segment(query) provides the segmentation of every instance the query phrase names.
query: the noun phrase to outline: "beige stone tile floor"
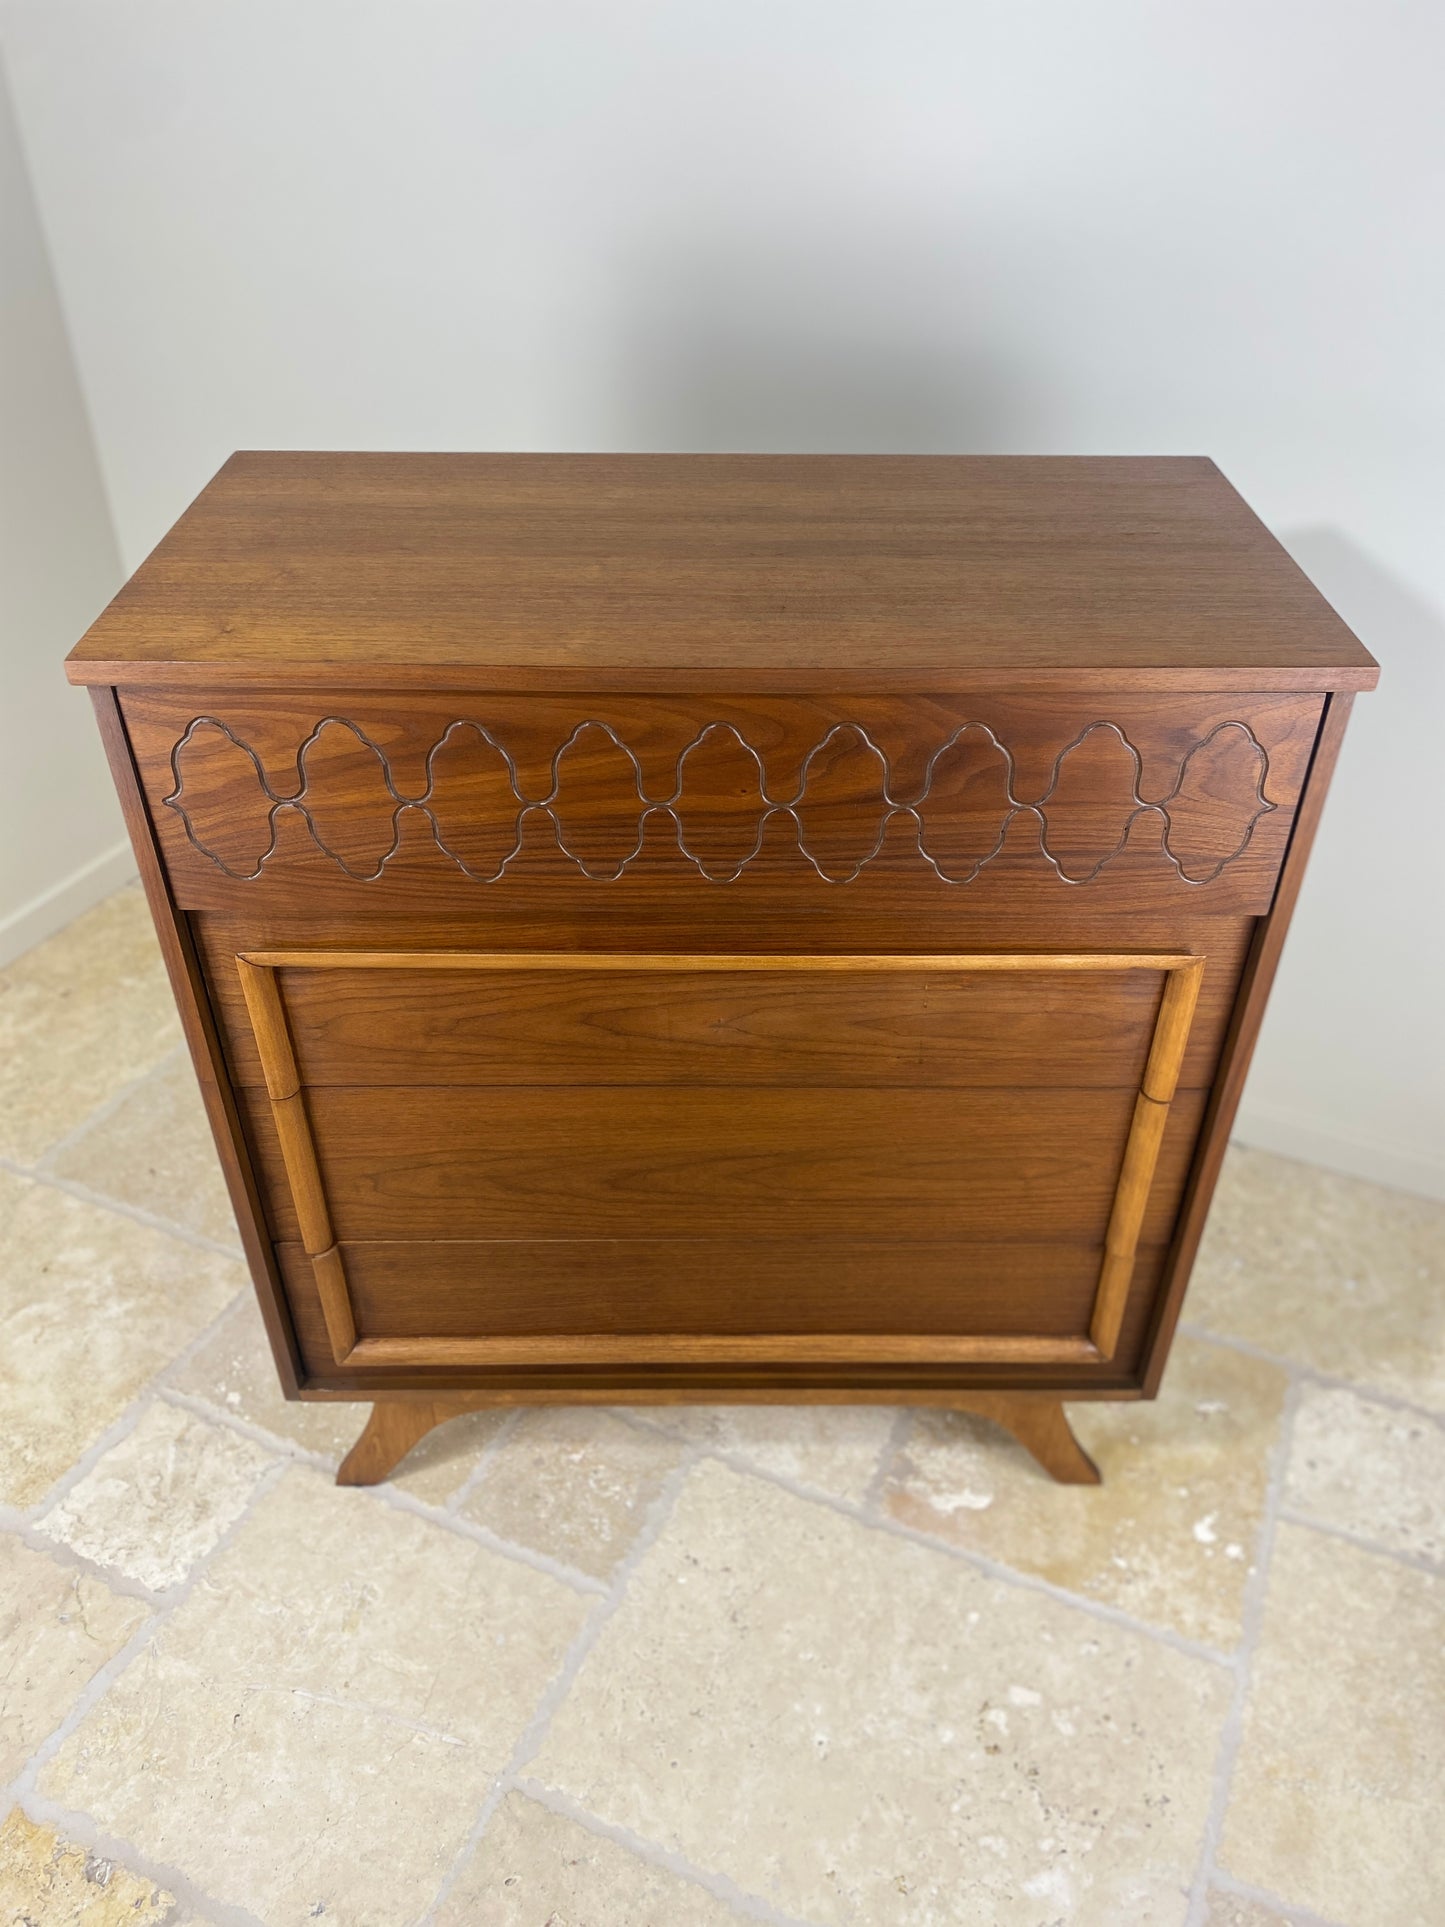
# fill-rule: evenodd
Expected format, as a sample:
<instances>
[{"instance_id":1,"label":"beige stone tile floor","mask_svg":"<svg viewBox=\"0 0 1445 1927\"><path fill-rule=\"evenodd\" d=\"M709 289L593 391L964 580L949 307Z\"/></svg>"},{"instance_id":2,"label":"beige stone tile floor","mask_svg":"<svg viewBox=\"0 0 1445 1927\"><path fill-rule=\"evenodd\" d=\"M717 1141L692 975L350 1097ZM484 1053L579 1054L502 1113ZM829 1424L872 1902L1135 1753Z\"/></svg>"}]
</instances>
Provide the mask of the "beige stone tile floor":
<instances>
[{"instance_id":1,"label":"beige stone tile floor","mask_svg":"<svg viewBox=\"0 0 1445 1927\"><path fill-rule=\"evenodd\" d=\"M1106 1474L1099 1490L1054 1488L1005 1435L962 1414L852 1409L576 1410L478 1414L435 1432L381 1489L343 1492L330 1480L365 1411L281 1398L139 892L128 889L0 976L0 1927L302 1927L721 1927L732 1920L823 1927L1403 1927L1445 1919L1445 1207L1251 1151L1232 1150L1164 1390L1154 1404L1074 1407L1076 1427Z\"/></svg>"}]
</instances>

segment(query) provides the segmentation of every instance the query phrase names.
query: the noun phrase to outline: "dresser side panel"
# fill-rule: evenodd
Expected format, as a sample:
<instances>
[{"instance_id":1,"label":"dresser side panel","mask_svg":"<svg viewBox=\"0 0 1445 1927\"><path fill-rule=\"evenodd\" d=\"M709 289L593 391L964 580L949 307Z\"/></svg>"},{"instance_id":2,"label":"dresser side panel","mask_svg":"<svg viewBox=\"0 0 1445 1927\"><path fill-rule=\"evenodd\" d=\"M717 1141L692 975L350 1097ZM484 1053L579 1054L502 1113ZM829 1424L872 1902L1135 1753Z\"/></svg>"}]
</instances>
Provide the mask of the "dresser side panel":
<instances>
[{"instance_id":1,"label":"dresser side panel","mask_svg":"<svg viewBox=\"0 0 1445 1927\"><path fill-rule=\"evenodd\" d=\"M1268 914L1260 920L1242 971L1237 998L1226 1036L1162 1282L1162 1289L1143 1355L1143 1394L1151 1398L1157 1395L1263 1018L1353 703L1353 692L1336 690L1327 697L1288 848Z\"/></svg>"},{"instance_id":2,"label":"dresser side panel","mask_svg":"<svg viewBox=\"0 0 1445 1927\"><path fill-rule=\"evenodd\" d=\"M288 1398L297 1395L305 1369L266 1221L262 1199L238 1111L221 1037L186 918L175 906L139 783L117 691L106 686L91 689L93 706L180 1017L283 1390Z\"/></svg>"}]
</instances>

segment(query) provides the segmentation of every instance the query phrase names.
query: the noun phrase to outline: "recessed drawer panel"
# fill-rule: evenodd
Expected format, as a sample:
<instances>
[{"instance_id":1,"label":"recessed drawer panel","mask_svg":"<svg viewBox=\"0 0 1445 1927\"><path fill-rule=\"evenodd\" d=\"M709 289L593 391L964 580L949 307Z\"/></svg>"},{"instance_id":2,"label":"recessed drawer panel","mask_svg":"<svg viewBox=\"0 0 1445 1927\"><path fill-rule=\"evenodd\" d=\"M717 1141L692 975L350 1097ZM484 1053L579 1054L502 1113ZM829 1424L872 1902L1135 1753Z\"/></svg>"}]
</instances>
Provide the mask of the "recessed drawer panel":
<instances>
[{"instance_id":1,"label":"recessed drawer panel","mask_svg":"<svg viewBox=\"0 0 1445 1927\"><path fill-rule=\"evenodd\" d=\"M1177 1089L1205 967L1189 954L1077 953L935 957L794 957L785 971L774 958L254 951L235 959L266 1088L242 1090L278 1236L306 1248L340 1362L425 1362L435 1346L455 1356L461 1335L433 1328L405 1257L391 1270L396 1298L382 1301L350 1280L353 1261L375 1276L377 1247L416 1248L425 1276L442 1244L507 1246L512 1285L535 1273L532 1334L473 1333L489 1353L611 1348L640 1362L670 1356L686 1334L718 1354L825 1360L871 1332L876 1357L1108 1355L1117 1339L1139 1248L1167 1240L1205 1095ZM615 1295L636 1277L640 1243L770 1247L778 1292L761 1331L713 1331L706 1302L696 1303L684 1330L614 1330ZM356 977L397 982L407 994L391 1008L414 1038L412 1082L318 1082L306 1072L328 1023L327 987ZM601 987L595 997L529 1004L539 1023L481 1027L490 1055L512 1081L427 1081L466 981L476 1022L490 985L575 980ZM545 1307L557 1244L593 1255L592 1304L578 1303L571 1336L548 1336ZM754 1021L767 1015L750 1082L696 1076L714 1026ZM606 1076L590 1081L519 1080L554 1050L559 1029L566 1044L591 1029ZM858 1320L864 1259L845 1260L850 1289L822 1291L817 1252L852 1241L877 1257L876 1304ZM1066 1274L1039 1268L1022 1248L1070 1247L1095 1273L1088 1307L1069 1301ZM943 1266L950 1290L923 1287L932 1326L912 1330L920 1283ZM1017 1273L1008 1331L990 1330L988 1312ZM995 1244L1020 1248L999 1276L989 1262ZM571 1289L587 1291L587 1269L572 1266ZM796 1294L780 1248L792 1244ZM631 1013L626 1038L616 1038L617 1012Z\"/></svg>"},{"instance_id":2,"label":"recessed drawer panel","mask_svg":"<svg viewBox=\"0 0 1445 1927\"><path fill-rule=\"evenodd\" d=\"M652 1357L626 1359L637 1380L724 1398L754 1398L783 1362L765 1343L775 1330L797 1343L796 1329L779 1324L782 1307L837 1307L844 1323L817 1321L821 1334L842 1333L831 1356L787 1359L788 1377L813 1395L887 1398L889 1386L957 1383L960 1371L985 1384L997 1372L1028 1380L1064 1370L1078 1387L1132 1370L1164 1263L1164 1248L1142 1247L1113 1358L1091 1357L1088 1336L1097 1258L1071 1247L865 1244L858 1248L749 1241L620 1241L613 1245L548 1241L537 1244L359 1243L341 1248L366 1338L338 1368L311 1261L299 1244L280 1244L277 1253L307 1366L318 1382L366 1384L401 1375L418 1385L444 1373L477 1373L496 1388L511 1382L523 1403L533 1388L570 1399L606 1398L619 1353L633 1336L652 1343ZM878 1358L866 1340L894 1336L905 1320L914 1333L905 1357ZM617 1321L603 1329L607 1343L575 1336L601 1310ZM711 1338L715 1356L704 1362L691 1340ZM712 1320L700 1318L699 1305L714 1307Z\"/></svg>"},{"instance_id":3,"label":"recessed drawer panel","mask_svg":"<svg viewBox=\"0 0 1445 1927\"><path fill-rule=\"evenodd\" d=\"M431 969L283 969L278 973L303 1083L312 1088L365 1085L684 1085L1137 1086L1163 989L1163 971L1089 971L1061 986L1059 972L1046 969L992 975L941 967L889 972L840 969L664 969L516 967L499 955L493 968L450 969L441 955ZM1061 998L1067 1002L1067 1049L1060 1050Z\"/></svg>"},{"instance_id":4,"label":"recessed drawer panel","mask_svg":"<svg viewBox=\"0 0 1445 1927\"><path fill-rule=\"evenodd\" d=\"M965 1099L937 1090L642 1088L317 1090L308 1103L337 1235L343 1239L561 1237L686 1234L702 1225L717 1235L1058 1239L1101 1243L1134 1108L1134 1091L973 1091Z\"/></svg>"},{"instance_id":5,"label":"recessed drawer panel","mask_svg":"<svg viewBox=\"0 0 1445 1927\"><path fill-rule=\"evenodd\" d=\"M1057 1336L1086 1335L1097 1283L1098 1253L1091 1245L1014 1242L753 1238L641 1238L423 1242L343 1240L342 1250L359 1328L376 1338L408 1338L424 1331L456 1338L558 1336L585 1330L625 1336L658 1333L936 1332L956 1333L963 1318L972 1331L997 1334L1024 1329Z\"/></svg>"}]
</instances>

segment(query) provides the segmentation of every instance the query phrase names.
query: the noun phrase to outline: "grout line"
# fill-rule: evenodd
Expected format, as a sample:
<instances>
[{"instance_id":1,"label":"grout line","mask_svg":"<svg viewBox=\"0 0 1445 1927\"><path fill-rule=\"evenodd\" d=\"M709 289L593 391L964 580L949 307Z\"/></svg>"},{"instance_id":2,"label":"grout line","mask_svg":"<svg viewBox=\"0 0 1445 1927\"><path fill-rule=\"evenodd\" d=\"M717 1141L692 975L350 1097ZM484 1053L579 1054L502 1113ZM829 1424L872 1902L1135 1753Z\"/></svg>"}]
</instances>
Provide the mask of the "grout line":
<instances>
[{"instance_id":1,"label":"grout line","mask_svg":"<svg viewBox=\"0 0 1445 1927\"><path fill-rule=\"evenodd\" d=\"M187 1393L167 1383L155 1387L155 1396L162 1401L217 1426L234 1432L295 1462L313 1466L334 1476L338 1461L291 1438L276 1434L195 1394Z\"/></svg>"},{"instance_id":2,"label":"grout line","mask_svg":"<svg viewBox=\"0 0 1445 1927\"><path fill-rule=\"evenodd\" d=\"M0 1155L0 1169L95 1207L126 1218L192 1247L245 1264L244 1254L239 1245L228 1245L136 1206L106 1195L76 1181L28 1167L4 1155Z\"/></svg>"},{"instance_id":3,"label":"grout line","mask_svg":"<svg viewBox=\"0 0 1445 1927\"><path fill-rule=\"evenodd\" d=\"M672 1439L675 1443L684 1439L685 1435L650 1415L653 1410L690 1409L674 1407L627 1407L617 1406L590 1408L604 1411L621 1422L649 1435Z\"/></svg>"},{"instance_id":4,"label":"grout line","mask_svg":"<svg viewBox=\"0 0 1445 1927\"><path fill-rule=\"evenodd\" d=\"M865 1490L860 1506L861 1513L870 1519L879 1517L882 1495L894 1473L912 1435L915 1416L914 1408L904 1406L897 1409L879 1454L875 1468Z\"/></svg>"},{"instance_id":5,"label":"grout line","mask_svg":"<svg viewBox=\"0 0 1445 1927\"><path fill-rule=\"evenodd\" d=\"M431 1921L473 1856L495 1812L515 1785L523 1767L539 1752L554 1717L603 1630L624 1601L633 1573L662 1532L670 1517L686 1479L702 1454L695 1450L687 1454L672 1468L648 1507L642 1525L599 1602L571 1644L559 1670L544 1691L480 1809L475 1822L435 1895L417 1920L416 1927Z\"/></svg>"},{"instance_id":6,"label":"grout line","mask_svg":"<svg viewBox=\"0 0 1445 1927\"><path fill-rule=\"evenodd\" d=\"M215 1900L204 1894L177 1868L138 1852L132 1845L104 1832L91 1816L32 1793L18 1802L32 1821L55 1827L66 1839L92 1854L169 1891L176 1903L194 1912L214 1927L268 1927L266 1923L245 1909ZM16 1915L16 1921L30 1917Z\"/></svg>"},{"instance_id":7,"label":"grout line","mask_svg":"<svg viewBox=\"0 0 1445 1927\"><path fill-rule=\"evenodd\" d=\"M1293 1526L1311 1530L1349 1545L1372 1556L1385 1558L1434 1578L1445 1576L1445 1561L1396 1549L1341 1527L1325 1522L1294 1507L1282 1504L1279 1514L1281 1520Z\"/></svg>"},{"instance_id":8,"label":"grout line","mask_svg":"<svg viewBox=\"0 0 1445 1927\"><path fill-rule=\"evenodd\" d=\"M523 1775L515 1784L520 1794L599 1837L613 1842L648 1863L704 1889L746 1919L769 1923L776 1927L813 1927L800 1917L778 1911L761 1898L737 1886L727 1875L700 1869L680 1855L618 1824L603 1820L560 1791Z\"/></svg>"},{"instance_id":9,"label":"grout line","mask_svg":"<svg viewBox=\"0 0 1445 1927\"><path fill-rule=\"evenodd\" d=\"M1278 1521L1301 1392L1299 1379L1291 1379L1286 1391L1279 1432L1272 1449L1263 1510L1251 1569L1246 1579L1241 1617L1242 1637L1234 1668L1235 1686L1219 1737L1211 1795L1185 1927L1203 1927L1209 1884L1215 1873L1232 1779L1242 1740L1253 1663L1263 1622Z\"/></svg>"},{"instance_id":10,"label":"grout line","mask_svg":"<svg viewBox=\"0 0 1445 1927\"><path fill-rule=\"evenodd\" d=\"M1402 1396L1322 1370L1238 1338L1182 1323L1178 1328L1179 1335L1226 1349L1277 1366L1302 1382L1328 1389L1346 1391L1366 1402L1426 1419L1445 1430L1445 1414L1414 1402Z\"/></svg>"},{"instance_id":11,"label":"grout line","mask_svg":"<svg viewBox=\"0 0 1445 1927\"><path fill-rule=\"evenodd\" d=\"M516 1406L506 1413L502 1421L484 1447L471 1471L442 1508L449 1516L455 1517L505 1442L520 1423L526 1408Z\"/></svg>"},{"instance_id":12,"label":"grout line","mask_svg":"<svg viewBox=\"0 0 1445 1927\"><path fill-rule=\"evenodd\" d=\"M153 1614L163 1610L170 1597L170 1592L158 1592L151 1586L116 1567L108 1567L87 1553L82 1553L65 1540L54 1540L36 1524L10 1524L0 1521L0 1532L7 1532L35 1553L40 1553L68 1572L96 1580L120 1599L133 1599Z\"/></svg>"},{"instance_id":13,"label":"grout line","mask_svg":"<svg viewBox=\"0 0 1445 1927\"><path fill-rule=\"evenodd\" d=\"M32 1550L78 1577L82 1575L95 1579L114 1595L135 1600L152 1612L160 1610L165 1597L119 1569L103 1565L72 1547L68 1542L50 1537L39 1526L18 1521L0 1520L0 1531L15 1538Z\"/></svg>"},{"instance_id":14,"label":"grout line","mask_svg":"<svg viewBox=\"0 0 1445 1927\"><path fill-rule=\"evenodd\" d=\"M167 1620L193 1592L208 1569L232 1543L259 1503L279 1482L289 1468L285 1460L280 1460L260 1475L246 1503L213 1547L197 1561L184 1581L169 1592L118 1651L90 1679L58 1726L35 1748L11 1784L16 1796L24 1796L33 1789L40 1769L45 1766L108 1689Z\"/></svg>"},{"instance_id":15,"label":"grout line","mask_svg":"<svg viewBox=\"0 0 1445 1927\"><path fill-rule=\"evenodd\" d=\"M610 1590L606 1583L571 1566L549 1554L505 1539L480 1523L452 1515L387 1482L374 1487L340 1488L438 1526L441 1530L484 1547L493 1552L536 1570L580 1593L605 1598Z\"/></svg>"},{"instance_id":16,"label":"grout line","mask_svg":"<svg viewBox=\"0 0 1445 1927\"><path fill-rule=\"evenodd\" d=\"M134 1396L105 1430L97 1436L31 1507L25 1508L0 1507L0 1519L11 1517L19 1524L33 1524L40 1520L84 1478L102 1456L127 1436L138 1422L148 1402L160 1394L160 1377L187 1362L196 1351L207 1342L234 1307L236 1300L233 1296L210 1322L176 1354L145 1380Z\"/></svg>"},{"instance_id":17,"label":"grout line","mask_svg":"<svg viewBox=\"0 0 1445 1927\"><path fill-rule=\"evenodd\" d=\"M577 1591L592 1595L605 1595L606 1583L543 1552L509 1540L484 1525L417 1498L388 1480L374 1486L339 1489L427 1520L449 1534L480 1545L511 1560L537 1570ZM269 1431L198 1396L162 1384L155 1389L156 1397L285 1456L289 1462L305 1465L334 1480L338 1459L307 1447L293 1439Z\"/></svg>"},{"instance_id":18,"label":"grout line","mask_svg":"<svg viewBox=\"0 0 1445 1927\"><path fill-rule=\"evenodd\" d=\"M964 1564L997 1581L1040 1594L1104 1622L1148 1638L1196 1660L1232 1670L1236 1662L1232 1656L1161 1625L1148 1623L1104 1602L1065 1589L1048 1580L1016 1570L979 1551L940 1539L885 1515L871 1515L853 1503L758 1466L724 1449L705 1447L701 1454L729 1467L733 1471L774 1485L800 1500L822 1505L869 1530L893 1537Z\"/></svg>"},{"instance_id":19,"label":"grout line","mask_svg":"<svg viewBox=\"0 0 1445 1927\"><path fill-rule=\"evenodd\" d=\"M54 1159L72 1148L94 1129L101 1127L113 1117L129 1099L180 1058L187 1049L182 1038L160 1058L121 1086L118 1090L87 1113L80 1121L44 1150L31 1168L36 1175L48 1174Z\"/></svg>"},{"instance_id":20,"label":"grout line","mask_svg":"<svg viewBox=\"0 0 1445 1927\"><path fill-rule=\"evenodd\" d=\"M125 1405L117 1416L45 1491L39 1500L27 1508L15 1509L13 1515L18 1525L35 1525L52 1511L89 1473L102 1456L124 1440L134 1430L150 1401L150 1391L148 1383Z\"/></svg>"},{"instance_id":21,"label":"grout line","mask_svg":"<svg viewBox=\"0 0 1445 1927\"><path fill-rule=\"evenodd\" d=\"M1287 1919L1288 1927L1347 1927L1346 1923L1330 1920L1286 1901L1268 1890L1242 1882L1215 1869L1211 1877L1211 1885L1227 1895L1264 1905Z\"/></svg>"}]
</instances>

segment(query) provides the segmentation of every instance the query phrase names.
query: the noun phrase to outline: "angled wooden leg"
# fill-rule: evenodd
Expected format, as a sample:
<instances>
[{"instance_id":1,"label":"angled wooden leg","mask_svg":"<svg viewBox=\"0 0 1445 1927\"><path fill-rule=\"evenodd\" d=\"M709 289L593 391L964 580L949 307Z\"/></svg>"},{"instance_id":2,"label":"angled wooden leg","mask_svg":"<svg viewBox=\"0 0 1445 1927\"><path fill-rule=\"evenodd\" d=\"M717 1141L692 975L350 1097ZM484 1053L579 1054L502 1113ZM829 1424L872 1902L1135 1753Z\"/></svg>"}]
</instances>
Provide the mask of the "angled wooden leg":
<instances>
[{"instance_id":1,"label":"angled wooden leg","mask_svg":"<svg viewBox=\"0 0 1445 1927\"><path fill-rule=\"evenodd\" d=\"M1037 1394L977 1394L961 1402L961 1408L994 1422L1010 1432L1058 1483L1099 1485L1102 1474L1075 1437L1060 1400Z\"/></svg>"},{"instance_id":2,"label":"angled wooden leg","mask_svg":"<svg viewBox=\"0 0 1445 1927\"><path fill-rule=\"evenodd\" d=\"M413 1447L433 1428L456 1416L478 1409L478 1401L462 1396L431 1399L386 1398L377 1400L361 1435L337 1471L337 1485L362 1486L383 1482Z\"/></svg>"}]
</instances>

